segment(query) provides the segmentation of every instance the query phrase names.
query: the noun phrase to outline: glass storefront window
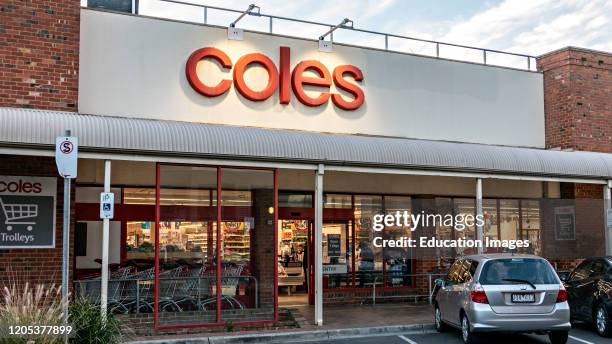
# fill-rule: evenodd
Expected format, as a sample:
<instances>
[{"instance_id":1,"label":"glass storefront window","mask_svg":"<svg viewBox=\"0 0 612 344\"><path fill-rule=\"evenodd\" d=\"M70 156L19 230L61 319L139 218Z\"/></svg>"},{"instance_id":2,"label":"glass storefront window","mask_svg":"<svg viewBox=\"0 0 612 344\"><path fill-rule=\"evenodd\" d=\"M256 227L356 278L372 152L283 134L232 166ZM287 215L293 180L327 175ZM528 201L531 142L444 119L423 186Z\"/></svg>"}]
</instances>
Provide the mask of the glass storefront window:
<instances>
[{"instance_id":1,"label":"glass storefront window","mask_svg":"<svg viewBox=\"0 0 612 344\"><path fill-rule=\"evenodd\" d=\"M155 233L154 229L155 223L148 221L128 221L126 224L127 229L126 242L126 259L153 259L154 255L154 247Z\"/></svg>"},{"instance_id":2,"label":"glass storefront window","mask_svg":"<svg viewBox=\"0 0 612 344\"><path fill-rule=\"evenodd\" d=\"M215 236L212 225L207 222L160 222L159 235L160 255L163 261L171 263L181 261L190 264L207 265L214 264L209 258L215 257L214 246L214 242Z\"/></svg>"},{"instance_id":3,"label":"glass storefront window","mask_svg":"<svg viewBox=\"0 0 612 344\"><path fill-rule=\"evenodd\" d=\"M278 207L299 208L313 208L313 195L309 193L299 193L279 192L279 202Z\"/></svg>"},{"instance_id":4,"label":"glass storefront window","mask_svg":"<svg viewBox=\"0 0 612 344\"><path fill-rule=\"evenodd\" d=\"M201 189L197 190L191 189L162 189L160 193L160 205L179 205L206 206L211 205L216 206L216 189ZM155 188L125 188L124 201L125 204L155 204ZM252 203L250 191L230 190L225 190L222 194L222 206L251 206Z\"/></svg>"},{"instance_id":5,"label":"glass storefront window","mask_svg":"<svg viewBox=\"0 0 612 344\"><path fill-rule=\"evenodd\" d=\"M237 317L242 321L271 320L274 316L275 277L273 273L278 266L278 258L275 254L276 230L275 211L275 186L274 171L231 168L221 168L221 258L221 321L235 321Z\"/></svg>"},{"instance_id":6,"label":"glass storefront window","mask_svg":"<svg viewBox=\"0 0 612 344\"><path fill-rule=\"evenodd\" d=\"M221 241L222 249L221 254L223 265L233 265L247 267L250 263L250 234L251 228L255 225L250 221L245 222L239 221L225 221L221 223L221 229L222 237Z\"/></svg>"},{"instance_id":7,"label":"glass storefront window","mask_svg":"<svg viewBox=\"0 0 612 344\"><path fill-rule=\"evenodd\" d=\"M160 189L160 205L175 205L198 206L207 206L211 205L211 189L189 189L167 188ZM155 188L124 188L124 204L155 205L155 200L156 192Z\"/></svg>"},{"instance_id":8,"label":"glass storefront window","mask_svg":"<svg viewBox=\"0 0 612 344\"><path fill-rule=\"evenodd\" d=\"M324 282L324 288L341 288L350 286L352 284L351 261L351 257L349 253L351 249L349 243L353 239L349 236L351 232L348 223L325 223L323 227L323 260Z\"/></svg>"},{"instance_id":9,"label":"glass storefront window","mask_svg":"<svg viewBox=\"0 0 612 344\"><path fill-rule=\"evenodd\" d=\"M537 200L521 200L520 207L521 205L521 239L530 241L530 247L523 249L525 253L529 253L539 255L541 254L540 229L541 231L540 208L540 202Z\"/></svg>"},{"instance_id":10,"label":"glass storefront window","mask_svg":"<svg viewBox=\"0 0 612 344\"><path fill-rule=\"evenodd\" d=\"M437 224L435 235L437 239L446 240L451 240L455 238L455 233L452 223L451 225L447 225L443 222ZM451 198L436 198L435 203L437 213L443 216L448 215L453 215L453 203ZM455 248L437 248L437 255L441 260L441 265L444 267L450 267L450 265L454 260L455 252Z\"/></svg>"},{"instance_id":11,"label":"glass storefront window","mask_svg":"<svg viewBox=\"0 0 612 344\"><path fill-rule=\"evenodd\" d=\"M217 307L216 275L217 257L217 225L216 221L217 207L211 204L210 190L216 189L217 168L165 165L159 165L160 199L158 237L153 239L159 247L159 269L157 273L158 283L158 297L154 305L158 313L158 323L163 326L211 323L218 321L214 311ZM130 191L125 201L142 203L151 202L145 197L137 197L148 193Z\"/></svg>"},{"instance_id":12,"label":"glass storefront window","mask_svg":"<svg viewBox=\"0 0 612 344\"><path fill-rule=\"evenodd\" d=\"M352 200L351 195L341 194L324 194L324 208L341 208L348 209L352 208Z\"/></svg>"},{"instance_id":13,"label":"glass storefront window","mask_svg":"<svg viewBox=\"0 0 612 344\"><path fill-rule=\"evenodd\" d=\"M383 268L382 255L382 248L373 246L373 241L375 236L382 237L382 233L372 230L373 216L377 214L382 214L383 209L382 204L382 196L366 196L356 195L354 198L355 206L354 210L355 224L355 267L357 275L356 278L357 287L371 287L373 283L382 284L382 272Z\"/></svg>"},{"instance_id":14,"label":"glass storefront window","mask_svg":"<svg viewBox=\"0 0 612 344\"><path fill-rule=\"evenodd\" d=\"M466 215L472 215L475 219L475 199L463 198L457 198L453 199L455 219L458 216L465 219ZM462 238L476 240L475 225L465 224L465 222L462 230L456 223L455 226L455 238ZM462 254L475 253L475 250L471 248L457 248L457 254Z\"/></svg>"},{"instance_id":15,"label":"glass storefront window","mask_svg":"<svg viewBox=\"0 0 612 344\"><path fill-rule=\"evenodd\" d=\"M494 240L498 240L498 228L499 230L498 214L497 199L483 199L483 214L485 223L483 229L484 237ZM496 252L499 251L495 248L488 248L485 252Z\"/></svg>"},{"instance_id":16,"label":"glass storefront window","mask_svg":"<svg viewBox=\"0 0 612 344\"><path fill-rule=\"evenodd\" d=\"M221 197L221 205L224 207L233 207L231 206L240 207L250 207L252 204L252 196L250 191L238 190L223 190ZM212 204L216 205L217 198L216 195L216 189L212 193Z\"/></svg>"},{"instance_id":17,"label":"glass storefront window","mask_svg":"<svg viewBox=\"0 0 612 344\"><path fill-rule=\"evenodd\" d=\"M499 208L500 217L499 221L500 227L500 239L505 240L515 240L519 239L519 204L518 200L500 200L500 210Z\"/></svg>"},{"instance_id":18,"label":"glass storefront window","mask_svg":"<svg viewBox=\"0 0 612 344\"><path fill-rule=\"evenodd\" d=\"M409 248L392 247L394 248L385 248L384 252L386 271L385 281L387 286L397 287L398 286L408 286L412 284L412 277L408 275L412 273L412 263L413 251ZM384 196L385 214L395 215L399 210L400 213L406 212L411 213L411 201L410 197L394 196ZM384 230L384 238L388 240L396 240L402 237L411 238L412 232L409 226L387 226Z\"/></svg>"},{"instance_id":19,"label":"glass storefront window","mask_svg":"<svg viewBox=\"0 0 612 344\"><path fill-rule=\"evenodd\" d=\"M155 205L155 200L156 192L154 188L124 188L123 192L124 198L124 204L150 204Z\"/></svg>"}]
</instances>

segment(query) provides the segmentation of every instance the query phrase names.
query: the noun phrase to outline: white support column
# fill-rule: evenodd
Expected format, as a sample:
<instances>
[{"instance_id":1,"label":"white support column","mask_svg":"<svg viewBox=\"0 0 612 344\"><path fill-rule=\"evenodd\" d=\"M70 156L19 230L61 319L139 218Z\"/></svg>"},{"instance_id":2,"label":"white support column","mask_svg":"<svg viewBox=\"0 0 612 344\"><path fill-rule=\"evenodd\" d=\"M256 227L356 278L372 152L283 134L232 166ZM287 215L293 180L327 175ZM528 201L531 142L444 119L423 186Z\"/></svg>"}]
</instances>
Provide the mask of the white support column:
<instances>
[{"instance_id":1,"label":"white support column","mask_svg":"<svg viewBox=\"0 0 612 344\"><path fill-rule=\"evenodd\" d=\"M605 186L604 184L604 218L605 224L604 222L605 234L605 249L606 255L612 255L612 227L610 224L612 221L612 214L609 213L612 206L612 180L609 180Z\"/></svg>"},{"instance_id":2,"label":"white support column","mask_svg":"<svg viewBox=\"0 0 612 344\"><path fill-rule=\"evenodd\" d=\"M104 321L106 320L107 306L108 282L108 274L109 252L109 219L103 219L102 247L101 288L101 314ZM105 160L104 171L104 193L110 193L111 175L111 160Z\"/></svg>"},{"instance_id":3,"label":"white support column","mask_svg":"<svg viewBox=\"0 0 612 344\"><path fill-rule=\"evenodd\" d=\"M482 183L482 179L477 177L476 184L476 217L483 218ZM478 225L478 221L477 220L476 233L476 239L482 241L484 246L484 228L482 225ZM483 253L483 247L479 245L478 250L478 254Z\"/></svg>"},{"instance_id":4,"label":"white support column","mask_svg":"<svg viewBox=\"0 0 612 344\"><path fill-rule=\"evenodd\" d=\"M319 163L315 178L315 198L314 239L314 261L315 297L315 321L316 325L321 326L323 325L323 272L322 261L323 259L322 244L323 212L323 187L324 165Z\"/></svg>"}]
</instances>

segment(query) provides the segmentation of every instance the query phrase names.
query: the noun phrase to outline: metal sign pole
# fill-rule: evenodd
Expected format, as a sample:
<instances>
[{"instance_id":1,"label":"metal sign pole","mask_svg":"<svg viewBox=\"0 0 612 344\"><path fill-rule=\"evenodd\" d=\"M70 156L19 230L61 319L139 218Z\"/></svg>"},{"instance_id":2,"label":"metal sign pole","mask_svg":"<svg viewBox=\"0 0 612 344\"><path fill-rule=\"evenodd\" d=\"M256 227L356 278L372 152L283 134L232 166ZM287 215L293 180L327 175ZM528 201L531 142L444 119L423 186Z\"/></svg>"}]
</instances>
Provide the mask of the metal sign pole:
<instances>
[{"instance_id":1,"label":"metal sign pole","mask_svg":"<svg viewBox=\"0 0 612 344\"><path fill-rule=\"evenodd\" d=\"M605 242L605 251L606 255L612 255L612 193L612 180L609 180L604 187L603 193L604 193L604 224L605 236L604 234Z\"/></svg>"},{"instance_id":2,"label":"metal sign pole","mask_svg":"<svg viewBox=\"0 0 612 344\"><path fill-rule=\"evenodd\" d=\"M108 282L108 272L109 250L109 218L104 218L103 221L102 256L101 290L101 314L103 322L106 322L107 314L107 304ZM104 193L110 193L111 162L110 160L105 160L104 185Z\"/></svg>"},{"instance_id":3,"label":"metal sign pole","mask_svg":"<svg viewBox=\"0 0 612 344\"><path fill-rule=\"evenodd\" d=\"M70 213L70 201L71 179L67 177L64 177L64 193L63 200L64 198L63 213L63 241L62 250L63 254L62 263L62 308L64 319L64 325L68 325L68 317L69 313L68 300L68 279L69 247ZM68 344L68 337L66 333L64 336L64 342ZM66 130L66 136L70 136L71 134L70 130Z\"/></svg>"},{"instance_id":4,"label":"metal sign pole","mask_svg":"<svg viewBox=\"0 0 612 344\"><path fill-rule=\"evenodd\" d=\"M314 267L314 274L315 308L314 320L316 325L321 326L323 325L323 266L322 262L323 258L322 236L323 216L323 187L324 165L320 163L316 172L315 173L315 208L314 241L314 258L315 262Z\"/></svg>"},{"instance_id":5,"label":"metal sign pole","mask_svg":"<svg viewBox=\"0 0 612 344\"><path fill-rule=\"evenodd\" d=\"M63 217L63 232L62 255L62 308L64 325L68 326L69 310L69 260L70 238L70 220L71 188L71 179L77 177L78 157L78 137L71 137L71 131L66 129L65 136L56 137L55 160L60 176L64 178L64 194ZM64 334L64 342L68 343L68 334Z\"/></svg>"},{"instance_id":6,"label":"metal sign pole","mask_svg":"<svg viewBox=\"0 0 612 344\"><path fill-rule=\"evenodd\" d=\"M63 226L63 250L62 273L62 303L64 319L64 325L68 325L68 317L69 313L68 300L68 273L69 251L69 239L70 217L70 200L71 178L64 178L64 203ZM68 338L66 333L64 337L64 342L68 344Z\"/></svg>"},{"instance_id":7,"label":"metal sign pole","mask_svg":"<svg viewBox=\"0 0 612 344\"><path fill-rule=\"evenodd\" d=\"M483 202L482 179L477 177L476 184L476 215L483 219ZM484 250L483 245L484 247L484 229L482 225L476 224L476 239L483 243L477 247L477 253L482 254Z\"/></svg>"}]
</instances>

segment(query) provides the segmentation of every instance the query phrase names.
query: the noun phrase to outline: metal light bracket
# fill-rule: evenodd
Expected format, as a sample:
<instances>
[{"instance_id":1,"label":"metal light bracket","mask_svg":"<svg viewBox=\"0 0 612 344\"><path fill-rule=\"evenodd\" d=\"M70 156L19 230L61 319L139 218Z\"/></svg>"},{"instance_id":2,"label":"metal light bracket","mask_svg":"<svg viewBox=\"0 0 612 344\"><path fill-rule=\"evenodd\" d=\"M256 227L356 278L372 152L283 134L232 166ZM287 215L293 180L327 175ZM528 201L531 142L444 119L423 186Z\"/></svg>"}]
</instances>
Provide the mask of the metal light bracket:
<instances>
[{"instance_id":1,"label":"metal light bracket","mask_svg":"<svg viewBox=\"0 0 612 344\"><path fill-rule=\"evenodd\" d=\"M319 51L326 52L333 52L333 32L339 28L352 29L354 28L354 22L346 17L342 22L337 25L333 26L325 33L319 37ZM329 41L325 41L325 37L331 34L331 38Z\"/></svg>"}]
</instances>

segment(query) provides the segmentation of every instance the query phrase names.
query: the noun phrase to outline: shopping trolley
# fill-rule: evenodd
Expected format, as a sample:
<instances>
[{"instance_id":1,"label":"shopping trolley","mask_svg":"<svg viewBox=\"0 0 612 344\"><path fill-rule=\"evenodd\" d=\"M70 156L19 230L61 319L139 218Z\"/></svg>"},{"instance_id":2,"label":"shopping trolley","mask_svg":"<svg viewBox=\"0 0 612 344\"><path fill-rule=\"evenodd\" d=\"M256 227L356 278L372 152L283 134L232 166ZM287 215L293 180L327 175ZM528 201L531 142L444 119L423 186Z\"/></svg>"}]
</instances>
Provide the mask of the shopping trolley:
<instances>
[{"instance_id":1,"label":"shopping trolley","mask_svg":"<svg viewBox=\"0 0 612 344\"><path fill-rule=\"evenodd\" d=\"M31 231L36 223L33 221L23 221L25 220L39 216L38 215L38 204L7 204L2 201L2 198L0 198L0 205L5 215L5 224L7 225L6 230L10 232L13 228L12 224L13 225L27 225L26 230Z\"/></svg>"}]
</instances>

